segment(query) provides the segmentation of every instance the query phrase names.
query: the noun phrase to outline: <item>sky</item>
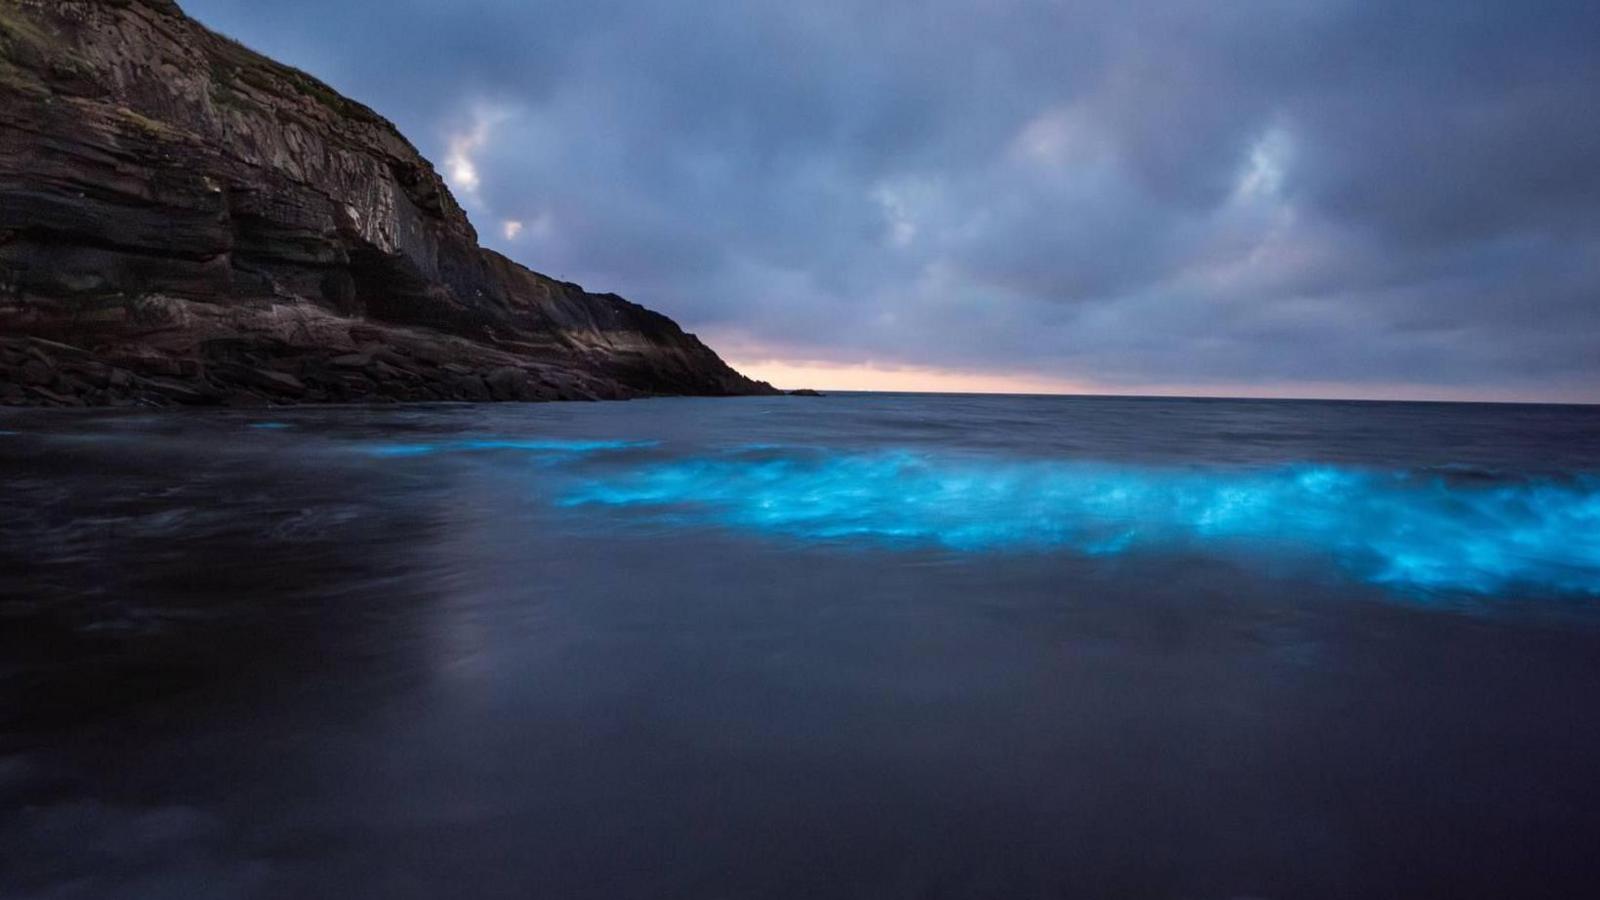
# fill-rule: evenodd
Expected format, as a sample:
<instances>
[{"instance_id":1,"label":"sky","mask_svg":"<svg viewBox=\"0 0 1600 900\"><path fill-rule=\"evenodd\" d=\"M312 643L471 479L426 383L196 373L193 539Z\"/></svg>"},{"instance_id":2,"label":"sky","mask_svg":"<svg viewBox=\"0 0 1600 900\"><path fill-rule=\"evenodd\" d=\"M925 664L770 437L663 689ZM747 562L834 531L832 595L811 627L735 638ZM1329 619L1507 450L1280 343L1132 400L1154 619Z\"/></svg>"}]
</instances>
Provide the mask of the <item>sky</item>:
<instances>
[{"instance_id":1,"label":"sky","mask_svg":"<svg viewBox=\"0 0 1600 900\"><path fill-rule=\"evenodd\" d=\"M785 387L1579 401L1600 403L1600 4L1587 0L1144 0L728 0L181 0L189 14L269 55L307 70L388 117L440 168L489 245L535 269L598 291L614 291L672 316L742 370Z\"/></svg>"}]
</instances>

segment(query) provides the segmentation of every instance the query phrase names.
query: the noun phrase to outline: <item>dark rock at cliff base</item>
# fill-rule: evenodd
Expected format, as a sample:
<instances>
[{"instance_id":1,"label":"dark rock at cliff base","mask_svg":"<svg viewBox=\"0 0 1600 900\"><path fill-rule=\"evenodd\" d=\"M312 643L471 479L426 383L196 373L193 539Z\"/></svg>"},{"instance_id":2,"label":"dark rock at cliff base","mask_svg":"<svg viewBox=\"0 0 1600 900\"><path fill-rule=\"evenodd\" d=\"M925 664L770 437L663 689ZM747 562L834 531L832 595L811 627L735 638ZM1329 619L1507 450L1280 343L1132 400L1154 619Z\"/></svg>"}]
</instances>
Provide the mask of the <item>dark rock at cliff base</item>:
<instances>
[{"instance_id":1,"label":"dark rock at cliff base","mask_svg":"<svg viewBox=\"0 0 1600 900\"><path fill-rule=\"evenodd\" d=\"M286 403L379 400L522 400L620 398L648 395L776 393L768 385L745 378L668 318L611 294L595 294L539 274L478 245L475 231L435 170L384 118L301 72L274 62L196 24L168 0L0 0L0 386L0 402L46 404Z\"/></svg>"},{"instance_id":2,"label":"dark rock at cliff base","mask_svg":"<svg viewBox=\"0 0 1600 900\"><path fill-rule=\"evenodd\" d=\"M790 396L807 397L823 397L827 395L813 389L796 389L785 392Z\"/></svg>"}]
</instances>

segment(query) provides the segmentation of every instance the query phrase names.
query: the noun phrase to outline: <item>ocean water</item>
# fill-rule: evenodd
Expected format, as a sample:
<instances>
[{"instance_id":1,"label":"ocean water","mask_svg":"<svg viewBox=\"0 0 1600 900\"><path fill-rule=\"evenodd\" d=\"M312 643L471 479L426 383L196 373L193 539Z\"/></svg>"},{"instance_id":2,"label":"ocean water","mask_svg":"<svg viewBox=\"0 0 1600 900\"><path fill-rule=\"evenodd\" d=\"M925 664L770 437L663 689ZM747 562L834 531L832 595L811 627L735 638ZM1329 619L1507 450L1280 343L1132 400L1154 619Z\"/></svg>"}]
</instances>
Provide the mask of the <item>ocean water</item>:
<instances>
[{"instance_id":1,"label":"ocean water","mask_svg":"<svg viewBox=\"0 0 1600 900\"><path fill-rule=\"evenodd\" d=\"M662 399L629 403L162 412L0 411L0 897L1082 897L1261 898L1589 896L1600 882L1600 407L844 394L825 398Z\"/></svg>"}]
</instances>

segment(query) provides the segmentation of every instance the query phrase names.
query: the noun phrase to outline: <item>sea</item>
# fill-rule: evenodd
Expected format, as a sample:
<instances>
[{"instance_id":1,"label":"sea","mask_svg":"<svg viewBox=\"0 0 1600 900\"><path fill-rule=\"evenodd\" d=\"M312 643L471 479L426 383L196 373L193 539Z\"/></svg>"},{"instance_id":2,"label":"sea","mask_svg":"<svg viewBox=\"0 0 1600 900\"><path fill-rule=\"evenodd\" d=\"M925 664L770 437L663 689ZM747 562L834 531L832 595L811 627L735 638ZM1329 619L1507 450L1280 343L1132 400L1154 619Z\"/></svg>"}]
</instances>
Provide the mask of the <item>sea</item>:
<instances>
[{"instance_id":1,"label":"sea","mask_svg":"<svg viewBox=\"0 0 1600 900\"><path fill-rule=\"evenodd\" d=\"M0 898L242 898L1422 898L1600 897L1600 407L862 393L578 404L0 412Z\"/></svg>"}]
</instances>

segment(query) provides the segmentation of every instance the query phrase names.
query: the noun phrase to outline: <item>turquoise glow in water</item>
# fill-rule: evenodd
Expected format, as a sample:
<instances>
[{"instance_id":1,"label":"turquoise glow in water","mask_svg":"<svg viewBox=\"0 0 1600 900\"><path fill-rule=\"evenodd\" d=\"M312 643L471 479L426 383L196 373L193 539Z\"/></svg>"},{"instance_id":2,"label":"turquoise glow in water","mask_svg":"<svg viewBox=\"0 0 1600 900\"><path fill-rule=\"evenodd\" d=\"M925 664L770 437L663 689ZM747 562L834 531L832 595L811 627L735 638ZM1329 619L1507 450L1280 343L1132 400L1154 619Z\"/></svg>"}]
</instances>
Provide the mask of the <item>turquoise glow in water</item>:
<instances>
[{"instance_id":1,"label":"turquoise glow in water","mask_svg":"<svg viewBox=\"0 0 1600 900\"><path fill-rule=\"evenodd\" d=\"M785 452L762 447L731 454L650 463L589 477L562 497L566 506L601 505L636 509L665 522L717 525L810 540L856 540L891 546L933 545L964 552L1065 549L1088 554L1113 554L1138 549L1203 549L1210 546L1307 554L1333 559L1363 579L1401 588L1489 593L1518 589L1600 595L1600 480L1588 475L1571 479L1473 483L1435 473L1389 472L1306 464L1261 470L1172 469L1077 462L946 457L899 452Z\"/></svg>"}]
</instances>

